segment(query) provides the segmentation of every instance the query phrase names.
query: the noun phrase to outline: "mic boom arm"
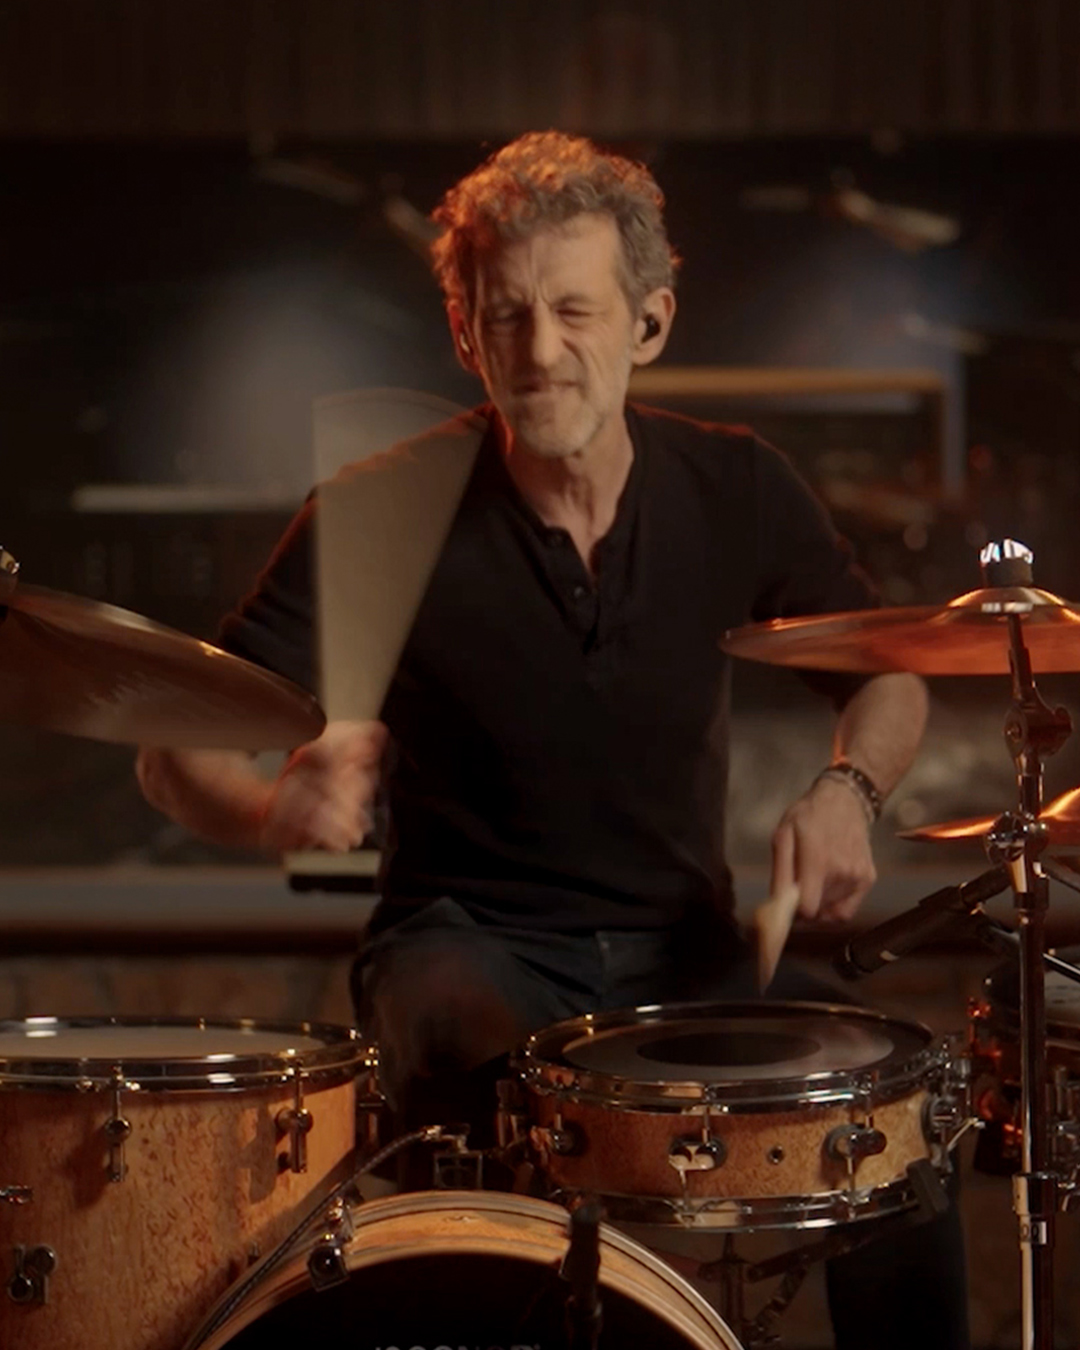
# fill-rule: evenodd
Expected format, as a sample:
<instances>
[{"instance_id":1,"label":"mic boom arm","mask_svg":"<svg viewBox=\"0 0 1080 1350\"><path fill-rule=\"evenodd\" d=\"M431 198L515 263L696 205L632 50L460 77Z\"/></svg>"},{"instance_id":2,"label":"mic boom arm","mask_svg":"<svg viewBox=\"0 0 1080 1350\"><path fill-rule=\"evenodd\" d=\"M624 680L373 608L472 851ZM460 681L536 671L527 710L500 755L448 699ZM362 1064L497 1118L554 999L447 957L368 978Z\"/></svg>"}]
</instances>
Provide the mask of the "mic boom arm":
<instances>
[{"instance_id":1,"label":"mic boom arm","mask_svg":"<svg viewBox=\"0 0 1080 1350\"><path fill-rule=\"evenodd\" d=\"M951 926L958 918L971 915L985 902L1006 889L1010 883L1008 869L1000 864L963 885L943 888L920 901L917 906L848 941L834 960L834 967L844 979L853 980L871 974L920 946Z\"/></svg>"}]
</instances>

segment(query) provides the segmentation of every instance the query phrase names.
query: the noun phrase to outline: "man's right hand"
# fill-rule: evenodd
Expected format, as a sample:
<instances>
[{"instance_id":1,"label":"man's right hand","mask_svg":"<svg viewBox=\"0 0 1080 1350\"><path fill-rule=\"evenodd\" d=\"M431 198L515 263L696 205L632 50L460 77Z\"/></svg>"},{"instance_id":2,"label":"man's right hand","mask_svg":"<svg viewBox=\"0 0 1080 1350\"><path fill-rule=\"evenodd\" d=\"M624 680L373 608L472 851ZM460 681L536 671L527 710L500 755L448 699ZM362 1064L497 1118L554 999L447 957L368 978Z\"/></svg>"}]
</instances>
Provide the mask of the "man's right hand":
<instances>
[{"instance_id":1,"label":"man's right hand","mask_svg":"<svg viewBox=\"0 0 1080 1350\"><path fill-rule=\"evenodd\" d=\"M343 853L358 846L372 825L372 807L379 779L379 768L388 733L383 723L343 721L330 722L318 738L293 752L271 790L262 811L258 835L259 848L273 854L309 849Z\"/></svg>"}]
</instances>

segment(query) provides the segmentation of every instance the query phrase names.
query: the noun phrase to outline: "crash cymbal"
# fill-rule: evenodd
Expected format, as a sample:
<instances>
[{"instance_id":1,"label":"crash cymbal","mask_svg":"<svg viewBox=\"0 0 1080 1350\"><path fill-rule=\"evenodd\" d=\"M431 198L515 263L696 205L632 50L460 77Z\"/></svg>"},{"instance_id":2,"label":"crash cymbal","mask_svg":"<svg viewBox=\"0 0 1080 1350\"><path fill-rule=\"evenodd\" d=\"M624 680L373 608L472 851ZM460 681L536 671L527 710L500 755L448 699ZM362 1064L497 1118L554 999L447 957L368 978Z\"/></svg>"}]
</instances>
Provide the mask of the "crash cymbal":
<instances>
[{"instance_id":1,"label":"crash cymbal","mask_svg":"<svg viewBox=\"0 0 1080 1350\"><path fill-rule=\"evenodd\" d=\"M1080 671L1080 606L1030 586L981 588L961 596L945 605L879 609L775 620L728 631L720 646L731 655L782 666L862 673L906 671L926 675L998 675L1010 673L1007 616L1017 614L1023 625L1023 633L1034 673Z\"/></svg>"},{"instance_id":2,"label":"crash cymbal","mask_svg":"<svg viewBox=\"0 0 1080 1350\"><path fill-rule=\"evenodd\" d=\"M318 735L325 721L317 702L302 689L265 670L200 641L115 606L14 582L14 570L1 568L0 615L0 721L25 724L105 741L182 748L226 748L252 751L294 748Z\"/></svg>"},{"instance_id":3,"label":"crash cymbal","mask_svg":"<svg viewBox=\"0 0 1080 1350\"><path fill-rule=\"evenodd\" d=\"M1080 787L1069 791L1045 806L1038 819L1047 827L1047 849L1080 846ZM968 841L980 839L986 835L999 817L986 816L924 826L900 832L898 837L910 840L934 842L945 841Z\"/></svg>"}]
</instances>

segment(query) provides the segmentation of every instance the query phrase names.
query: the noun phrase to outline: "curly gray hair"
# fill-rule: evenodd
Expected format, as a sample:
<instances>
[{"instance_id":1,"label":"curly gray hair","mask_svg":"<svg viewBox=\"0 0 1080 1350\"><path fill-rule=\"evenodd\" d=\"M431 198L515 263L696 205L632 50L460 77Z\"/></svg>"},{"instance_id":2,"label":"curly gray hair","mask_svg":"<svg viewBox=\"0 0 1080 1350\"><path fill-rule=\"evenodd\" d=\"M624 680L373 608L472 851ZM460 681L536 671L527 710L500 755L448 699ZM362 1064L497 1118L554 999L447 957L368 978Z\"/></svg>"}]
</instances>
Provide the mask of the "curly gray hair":
<instances>
[{"instance_id":1,"label":"curly gray hair","mask_svg":"<svg viewBox=\"0 0 1080 1350\"><path fill-rule=\"evenodd\" d=\"M528 133L508 144L451 188L431 216L444 231L432 246L433 266L448 302L457 303L468 317L472 317L477 259L497 243L526 237L541 226L561 224L583 213L606 214L615 220L622 241L620 280L632 310L636 313L647 293L661 286L673 286L680 260L669 242L663 218L664 196L646 167L617 155L601 152L586 138L550 131Z\"/></svg>"}]
</instances>

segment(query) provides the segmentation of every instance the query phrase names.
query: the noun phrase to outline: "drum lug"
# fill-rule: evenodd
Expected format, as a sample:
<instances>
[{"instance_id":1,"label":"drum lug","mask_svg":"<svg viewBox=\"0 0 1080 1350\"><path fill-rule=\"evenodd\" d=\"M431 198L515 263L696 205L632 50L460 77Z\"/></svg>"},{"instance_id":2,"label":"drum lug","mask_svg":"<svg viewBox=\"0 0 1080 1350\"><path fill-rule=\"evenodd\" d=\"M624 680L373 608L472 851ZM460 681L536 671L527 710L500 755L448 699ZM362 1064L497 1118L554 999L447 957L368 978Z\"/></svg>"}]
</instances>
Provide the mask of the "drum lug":
<instances>
[{"instance_id":1,"label":"drum lug","mask_svg":"<svg viewBox=\"0 0 1080 1350\"><path fill-rule=\"evenodd\" d=\"M349 1279L349 1273L342 1243L337 1237L325 1236L316 1243L308 1258L308 1271L313 1287L319 1292L344 1283Z\"/></svg>"},{"instance_id":2,"label":"drum lug","mask_svg":"<svg viewBox=\"0 0 1080 1350\"><path fill-rule=\"evenodd\" d=\"M281 1135L289 1137L289 1154L279 1156L279 1171L288 1170L295 1174L306 1173L308 1164L307 1155L307 1136L314 1124L313 1115L303 1106L303 1078L299 1069L293 1068L294 1101L292 1106L279 1110L276 1117L276 1125Z\"/></svg>"},{"instance_id":3,"label":"drum lug","mask_svg":"<svg viewBox=\"0 0 1080 1350\"><path fill-rule=\"evenodd\" d=\"M883 1153L887 1146L887 1137L883 1132L871 1126L854 1123L835 1127L827 1136L824 1145L827 1156L836 1161L847 1163L855 1163L864 1158Z\"/></svg>"},{"instance_id":4,"label":"drum lug","mask_svg":"<svg viewBox=\"0 0 1080 1350\"><path fill-rule=\"evenodd\" d=\"M132 1132L131 1122L123 1116L121 1108L121 1094L128 1085L125 1080L120 1066L114 1066L112 1073L112 1114L103 1127L109 1150L108 1177L110 1182L118 1183L123 1181L127 1171L125 1158L124 1147Z\"/></svg>"},{"instance_id":5,"label":"drum lug","mask_svg":"<svg viewBox=\"0 0 1080 1350\"><path fill-rule=\"evenodd\" d=\"M688 1172L715 1170L725 1163L727 1155L727 1149L720 1137L704 1132L702 1135L679 1137L672 1140L667 1160L670 1166L684 1177Z\"/></svg>"},{"instance_id":6,"label":"drum lug","mask_svg":"<svg viewBox=\"0 0 1080 1350\"><path fill-rule=\"evenodd\" d=\"M15 1269L6 1286L9 1300L22 1305L35 1304L42 1305L48 1303L49 1281L57 1266L56 1252L50 1246L40 1245L28 1249L23 1245L13 1247Z\"/></svg>"},{"instance_id":7,"label":"drum lug","mask_svg":"<svg viewBox=\"0 0 1080 1350\"><path fill-rule=\"evenodd\" d=\"M10 1185L8 1186L0 1186L0 1203L10 1204L16 1206L23 1206L33 1201L33 1191L32 1187L21 1185Z\"/></svg>"},{"instance_id":8,"label":"drum lug","mask_svg":"<svg viewBox=\"0 0 1080 1350\"><path fill-rule=\"evenodd\" d=\"M331 1207L327 1214L327 1228L314 1245L308 1257L308 1272L313 1286L318 1292L348 1281L349 1274L345 1253L346 1247L353 1235L353 1226L349 1212L344 1203L338 1199Z\"/></svg>"},{"instance_id":9,"label":"drum lug","mask_svg":"<svg viewBox=\"0 0 1080 1350\"><path fill-rule=\"evenodd\" d=\"M564 1122L561 1115L557 1115L549 1126L535 1126L529 1131L530 1141L542 1158L546 1154L561 1157L577 1156L585 1152L585 1140L581 1128L573 1122Z\"/></svg>"},{"instance_id":10,"label":"drum lug","mask_svg":"<svg viewBox=\"0 0 1080 1350\"><path fill-rule=\"evenodd\" d=\"M946 1039L943 1047L947 1056L943 1074L938 1081L938 1093L928 1097L924 1109L924 1134L933 1147L936 1165L947 1170L949 1166L949 1156L969 1129L980 1129L983 1123L974 1105L975 1091L971 1055L962 1053Z\"/></svg>"}]
</instances>

